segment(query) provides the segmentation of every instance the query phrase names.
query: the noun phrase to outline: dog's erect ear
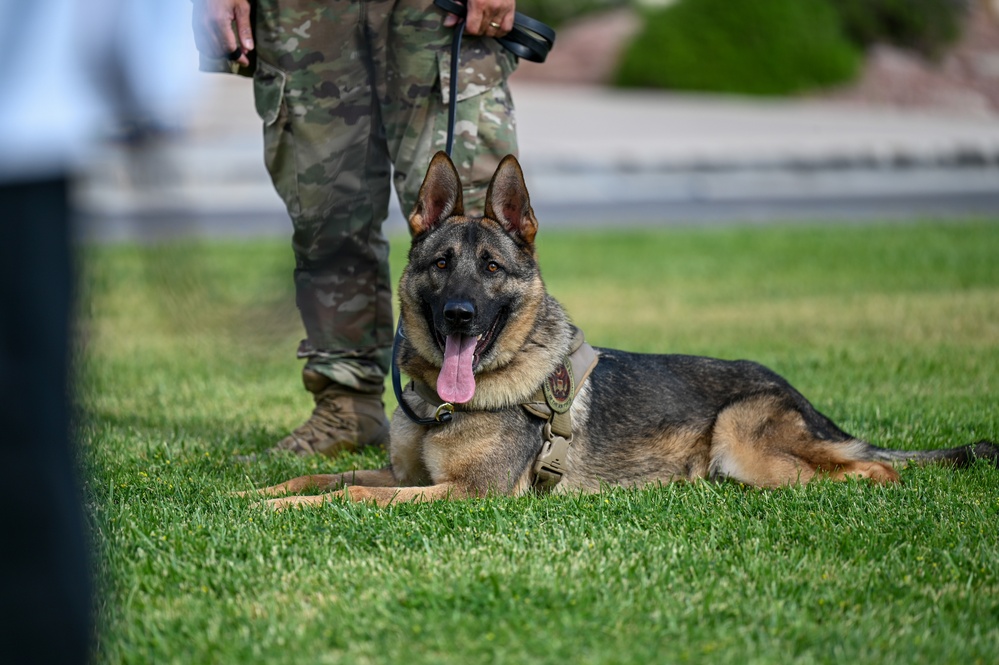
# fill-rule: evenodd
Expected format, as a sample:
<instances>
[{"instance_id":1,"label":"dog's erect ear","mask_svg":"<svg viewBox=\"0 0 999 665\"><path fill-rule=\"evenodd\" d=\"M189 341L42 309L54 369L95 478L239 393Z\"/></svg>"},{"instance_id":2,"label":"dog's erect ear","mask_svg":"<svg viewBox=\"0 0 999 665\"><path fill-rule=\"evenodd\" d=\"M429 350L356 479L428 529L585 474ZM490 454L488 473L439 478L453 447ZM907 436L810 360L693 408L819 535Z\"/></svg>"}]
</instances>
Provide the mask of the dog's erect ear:
<instances>
[{"instance_id":1,"label":"dog's erect ear","mask_svg":"<svg viewBox=\"0 0 999 665\"><path fill-rule=\"evenodd\" d=\"M462 188L457 171L448 155L440 150L433 157L418 195L417 201L408 221L412 236L415 236L431 229L450 216L463 214Z\"/></svg>"},{"instance_id":2,"label":"dog's erect ear","mask_svg":"<svg viewBox=\"0 0 999 665\"><path fill-rule=\"evenodd\" d=\"M491 181L487 192L485 204L485 216L497 221L510 233L519 238L527 245L533 245L538 226L530 201L522 171L516 158L512 155L507 155L500 163Z\"/></svg>"}]
</instances>

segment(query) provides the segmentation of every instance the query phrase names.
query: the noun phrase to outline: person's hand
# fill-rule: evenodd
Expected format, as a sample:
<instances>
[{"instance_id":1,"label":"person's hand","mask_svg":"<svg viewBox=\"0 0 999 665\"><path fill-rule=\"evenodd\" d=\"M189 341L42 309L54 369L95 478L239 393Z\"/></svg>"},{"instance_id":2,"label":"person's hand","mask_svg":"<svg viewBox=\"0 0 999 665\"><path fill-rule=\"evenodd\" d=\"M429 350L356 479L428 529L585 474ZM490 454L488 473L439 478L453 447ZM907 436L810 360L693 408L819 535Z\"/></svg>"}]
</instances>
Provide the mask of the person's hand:
<instances>
[{"instance_id":1,"label":"person's hand","mask_svg":"<svg viewBox=\"0 0 999 665\"><path fill-rule=\"evenodd\" d=\"M250 7L249 0L194 0L192 19L196 46L203 55L214 58L228 58L243 66L249 66L248 55L254 48L250 18Z\"/></svg>"},{"instance_id":2,"label":"person's hand","mask_svg":"<svg viewBox=\"0 0 999 665\"><path fill-rule=\"evenodd\" d=\"M515 0L466 0L467 12L465 30L466 34L493 37L502 37L512 30L514 24L515 6ZM458 23L458 16L449 13L444 22L445 27L450 27Z\"/></svg>"}]
</instances>

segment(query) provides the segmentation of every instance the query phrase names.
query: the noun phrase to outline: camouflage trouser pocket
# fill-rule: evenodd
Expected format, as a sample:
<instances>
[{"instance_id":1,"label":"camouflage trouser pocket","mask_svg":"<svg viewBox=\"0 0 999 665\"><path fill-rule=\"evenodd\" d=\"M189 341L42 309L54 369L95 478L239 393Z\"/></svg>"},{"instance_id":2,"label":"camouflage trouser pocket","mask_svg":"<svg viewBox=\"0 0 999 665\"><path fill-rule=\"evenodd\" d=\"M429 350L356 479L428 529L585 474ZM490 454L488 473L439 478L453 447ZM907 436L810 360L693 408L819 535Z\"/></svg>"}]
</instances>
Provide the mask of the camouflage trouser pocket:
<instances>
[{"instance_id":1,"label":"camouflage trouser pocket","mask_svg":"<svg viewBox=\"0 0 999 665\"><path fill-rule=\"evenodd\" d=\"M285 203L291 216L299 215L301 207L299 198L295 151L294 136L285 96L287 76L283 71L259 59L254 76L254 95L256 111L264 124L264 151L265 163L276 190Z\"/></svg>"},{"instance_id":2,"label":"camouflage trouser pocket","mask_svg":"<svg viewBox=\"0 0 999 665\"><path fill-rule=\"evenodd\" d=\"M459 72L455 125L455 136L452 159L465 186L466 211L480 214L486 187L499 162L505 155L517 153L516 132L513 103L506 80L516 67L516 59L502 48L493 40L469 39L463 42ZM451 54L446 50L439 53L440 109L435 120L435 135L440 143L434 149L442 149L446 139L450 90Z\"/></svg>"}]
</instances>

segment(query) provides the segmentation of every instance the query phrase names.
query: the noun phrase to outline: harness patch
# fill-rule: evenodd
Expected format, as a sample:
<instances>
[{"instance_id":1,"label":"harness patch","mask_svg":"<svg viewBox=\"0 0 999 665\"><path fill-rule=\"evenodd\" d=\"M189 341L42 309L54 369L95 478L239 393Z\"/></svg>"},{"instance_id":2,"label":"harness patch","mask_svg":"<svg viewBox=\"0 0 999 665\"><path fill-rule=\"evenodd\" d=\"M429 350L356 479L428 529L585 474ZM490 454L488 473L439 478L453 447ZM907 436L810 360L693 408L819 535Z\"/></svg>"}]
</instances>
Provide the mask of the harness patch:
<instances>
[{"instance_id":1,"label":"harness patch","mask_svg":"<svg viewBox=\"0 0 999 665\"><path fill-rule=\"evenodd\" d=\"M543 384L543 390L547 404L556 413L562 414L570 409L575 392L575 382L570 361L567 357L547 378Z\"/></svg>"}]
</instances>

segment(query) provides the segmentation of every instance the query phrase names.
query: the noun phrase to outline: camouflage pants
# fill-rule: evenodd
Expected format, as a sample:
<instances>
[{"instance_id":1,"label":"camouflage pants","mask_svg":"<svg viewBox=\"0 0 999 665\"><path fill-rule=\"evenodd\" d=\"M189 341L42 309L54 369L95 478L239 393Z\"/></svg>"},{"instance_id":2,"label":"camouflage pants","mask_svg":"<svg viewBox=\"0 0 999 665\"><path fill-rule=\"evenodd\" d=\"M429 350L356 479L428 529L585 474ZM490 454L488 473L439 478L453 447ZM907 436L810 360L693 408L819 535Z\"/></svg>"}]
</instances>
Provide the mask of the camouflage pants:
<instances>
[{"instance_id":1,"label":"camouflage pants","mask_svg":"<svg viewBox=\"0 0 999 665\"><path fill-rule=\"evenodd\" d=\"M298 355L308 359L306 366L353 390L381 393L390 360L393 335L388 243L382 231L393 181L403 212L411 211L431 156L446 145L449 50L453 31L442 26L444 15L430 0L258 0L256 17L257 68L254 77L255 104L264 125L266 165L292 219L297 303L307 334ZM516 152L513 107L506 81L516 61L493 40L467 37L462 46L454 159L465 185L466 208L479 209L490 177L502 156Z\"/></svg>"}]
</instances>

